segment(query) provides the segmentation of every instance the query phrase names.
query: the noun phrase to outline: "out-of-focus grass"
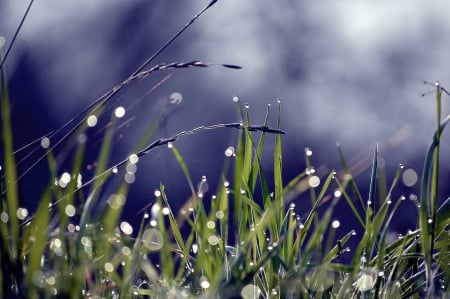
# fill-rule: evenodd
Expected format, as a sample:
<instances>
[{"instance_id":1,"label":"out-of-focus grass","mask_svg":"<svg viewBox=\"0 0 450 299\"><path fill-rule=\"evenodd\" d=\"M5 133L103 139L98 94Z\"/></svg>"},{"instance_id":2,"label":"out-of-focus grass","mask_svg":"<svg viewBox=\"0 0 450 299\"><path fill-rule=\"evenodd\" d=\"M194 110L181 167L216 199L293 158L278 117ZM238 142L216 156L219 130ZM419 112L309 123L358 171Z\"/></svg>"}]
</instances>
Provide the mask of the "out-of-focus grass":
<instances>
[{"instance_id":1,"label":"out-of-focus grass","mask_svg":"<svg viewBox=\"0 0 450 299\"><path fill-rule=\"evenodd\" d=\"M450 264L450 199L438 207L439 149L442 133L450 118L441 119L442 86L436 84L437 128L425 161L422 177L418 226L416 230L394 241L387 241L390 223L400 208L404 198L391 198L403 169L399 166L391 186L381 186L384 197L379 207L374 205L378 186L378 146L375 147L367 201L354 180L344 154L339 146L337 152L345 175L340 179L333 170L319 177L310 160L311 150L304 150L307 169L288 182L283 177L283 157L282 102L277 102L277 123L275 128L269 127L270 105L261 125L254 125L246 107L235 97L240 122L198 127L167 138L153 138L163 116L157 115L132 153L114 166L109 165L118 115L108 115L111 101L119 91L130 83L165 69L209 66L201 61L157 65L144 71L158 52L126 80L97 100L76 118L79 122L68 122L68 132L51 146L45 146L45 157L51 174L36 211L30 217L25 213L18 193L20 181L16 167L5 66L1 70L1 144L3 149L0 212L0 285L0 298L294 298L428 298L449 296ZM191 189L191 196L180 211L173 211L163 183L155 193L154 204L143 216L137 232L121 218L137 163L155 148L163 145L169 146ZM238 129L236 143L226 149L220 184L211 197L205 198L206 177L196 184L191 178L189 162L175 146L177 139L211 129L217 130ZM85 162L84 155L89 145L80 139L88 128L87 116L105 117L111 120L105 128L93 178L83 184L78 180ZM334 238L338 223L332 220L338 201L345 201L352 213L350 217L361 226L363 233L356 248L350 249L347 244L350 238L356 238L351 230L339 239ZM66 177L58 176L60 166L52 151L70 139L75 141L75 148L65 150L74 155L72 170ZM263 154L267 138L274 138L272 173L263 171ZM295 213L298 195L309 190L311 206L304 219ZM161 52L204 11L217 1L211 1L209 5L160 49ZM117 172L124 177L112 188L104 187ZM240 68L232 65L222 65L229 68Z\"/></svg>"}]
</instances>

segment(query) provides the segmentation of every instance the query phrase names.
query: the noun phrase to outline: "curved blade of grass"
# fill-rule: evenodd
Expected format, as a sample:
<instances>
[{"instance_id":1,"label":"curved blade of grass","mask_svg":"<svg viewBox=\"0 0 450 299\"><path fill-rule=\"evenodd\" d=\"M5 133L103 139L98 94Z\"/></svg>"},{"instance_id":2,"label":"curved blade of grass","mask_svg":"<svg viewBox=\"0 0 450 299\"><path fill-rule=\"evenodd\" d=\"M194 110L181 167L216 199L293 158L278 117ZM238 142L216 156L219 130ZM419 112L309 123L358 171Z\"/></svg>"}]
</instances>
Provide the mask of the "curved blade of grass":
<instances>
[{"instance_id":1,"label":"curved blade of grass","mask_svg":"<svg viewBox=\"0 0 450 299\"><path fill-rule=\"evenodd\" d=\"M436 161L438 158L435 153L439 148L440 136L443 131L450 120L450 115L444 119L435 133L433 141L429 148L426 158L423 170L421 186L419 217L419 224L421 231L422 248L425 260L427 279L429 286L432 282L432 251L434 239L433 227L435 226L436 216L435 212L431 209L435 205L431 203L437 195L435 194L437 191L437 179L436 174L431 171L436 171ZM431 166L434 161L435 165Z\"/></svg>"},{"instance_id":2,"label":"curved blade of grass","mask_svg":"<svg viewBox=\"0 0 450 299\"><path fill-rule=\"evenodd\" d=\"M6 72L5 68L2 68L0 73L1 99L2 136L4 155L4 168L5 174L4 187L6 190L6 197L7 209L9 216L9 229L11 238L4 238L5 241L9 240L10 252L9 252L11 261L15 262L18 257L17 255L19 244L19 219L15 216L19 205L19 200L17 180L17 172L14 154L13 132L11 125L11 110L7 82ZM0 58L4 57L0 52Z\"/></svg>"}]
</instances>

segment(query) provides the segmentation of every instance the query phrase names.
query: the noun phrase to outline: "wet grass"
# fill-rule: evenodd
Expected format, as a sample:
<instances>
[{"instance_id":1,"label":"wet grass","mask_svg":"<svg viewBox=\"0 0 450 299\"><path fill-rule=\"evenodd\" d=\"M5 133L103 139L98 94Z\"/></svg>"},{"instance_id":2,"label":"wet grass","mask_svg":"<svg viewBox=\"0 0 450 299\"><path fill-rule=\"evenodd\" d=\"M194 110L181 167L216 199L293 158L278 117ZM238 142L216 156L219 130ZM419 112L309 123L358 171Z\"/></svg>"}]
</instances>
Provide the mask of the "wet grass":
<instances>
[{"instance_id":1,"label":"wet grass","mask_svg":"<svg viewBox=\"0 0 450 299\"><path fill-rule=\"evenodd\" d=\"M450 296L449 284L450 276L450 199L438 206L439 164L439 143L450 116L441 120L441 102L444 89L436 83L437 127L424 163L418 211L417 229L393 241L387 238L391 222L401 207L404 197L391 197L404 169L400 165L380 205L375 207L378 177L378 146L374 147L371 177L364 189L370 190L367 198L363 197L341 148L336 149L345 175L340 176L333 170L322 176L315 172L311 164L311 150L304 150L307 168L290 181L283 179L283 153L282 102L276 102L276 127L268 126L273 107L269 105L262 124L254 125L246 106L234 98L240 122L203 126L187 130L166 138L155 138L155 132L166 116L158 113L132 152L121 161L110 164L113 143L123 119L116 99L119 93L132 82L150 77L155 73L169 69L209 66L199 61L157 65L146 70L151 58L136 72L96 101L62 127L63 131L56 131L43 137L39 149L46 152L38 159L46 159L50 174L47 187L40 197L38 208L30 216L22 203L19 187L22 174L18 174L10 115L11 110L5 68L1 69L2 158L0 216L0 285L0 298L311 298L430 298ZM143 216L137 229L121 218L139 162L159 146L168 146L181 169L191 189L190 198L179 211L173 210L163 183L154 193L154 203ZM206 176L198 184L192 180L190 162L176 146L178 140L207 130L237 130L236 141L226 149L219 187L205 196L208 186ZM96 161L95 172L88 180L82 181L80 175L86 167L85 155L91 145L86 142L86 133L103 120L107 125L100 128L101 144ZM361 226L362 234L349 231L337 240L334 236L340 222L334 220L335 207L340 202L347 204L352 212L351 218ZM304 218L295 213L298 196L306 191L310 193L311 207ZM62 174L57 156L62 153L70 154L72 163L70 172ZM272 161L262 160L268 138L273 144ZM359 239L355 248L350 248L348 243L351 238ZM262 167L268 163L273 164L269 174Z\"/></svg>"}]
</instances>

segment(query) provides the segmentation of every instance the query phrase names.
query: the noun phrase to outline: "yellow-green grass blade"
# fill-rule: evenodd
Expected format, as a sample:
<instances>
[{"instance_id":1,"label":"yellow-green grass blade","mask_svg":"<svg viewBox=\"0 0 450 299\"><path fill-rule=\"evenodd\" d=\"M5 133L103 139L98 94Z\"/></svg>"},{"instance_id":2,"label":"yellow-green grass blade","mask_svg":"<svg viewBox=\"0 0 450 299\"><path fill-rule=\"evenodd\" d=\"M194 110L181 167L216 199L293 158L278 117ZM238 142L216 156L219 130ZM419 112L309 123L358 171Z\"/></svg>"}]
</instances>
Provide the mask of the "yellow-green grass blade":
<instances>
[{"instance_id":1,"label":"yellow-green grass blade","mask_svg":"<svg viewBox=\"0 0 450 299\"><path fill-rule=\"evenodd\" d=\"M4 170L5 174L4 178L3 187L6 192L6 200L7 212L9 216L9 229L10 238L4 237L5 244L9 244L9 258L14 264L18 257L19 239L19 220L16 216L16 212L19 206L19 200L16 163L15 161L13 137L10 102L8 90L6 72L5 67L2 67L0 74L1 98L2 137L2 142L4 154ZM0 60L4 57L0 52Z\"/></svg>"}]
</instances>

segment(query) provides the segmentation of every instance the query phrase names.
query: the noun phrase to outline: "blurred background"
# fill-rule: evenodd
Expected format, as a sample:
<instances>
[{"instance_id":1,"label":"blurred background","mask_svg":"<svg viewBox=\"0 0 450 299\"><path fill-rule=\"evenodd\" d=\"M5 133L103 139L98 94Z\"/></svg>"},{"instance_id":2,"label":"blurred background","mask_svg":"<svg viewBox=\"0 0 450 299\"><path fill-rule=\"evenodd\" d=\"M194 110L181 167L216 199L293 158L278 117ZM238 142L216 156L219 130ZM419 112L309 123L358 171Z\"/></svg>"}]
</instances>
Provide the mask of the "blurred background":
<instances>
[{"instance_id":1,"label":"blurred background","mask_svg":"<svg viewBox=\"0 0 450 299\"><path fill-rule=\"evenodd\" d=\"M253 124L262 124L268 103L271 103L270 126L276 126L277 99L282 100L281 117L283 130L284 168L286 182L305 169L305 147L313 150L312 163L321 175L332 169L341 170L336 144L338 142L351 165L364 197L368 195L371 160L376 143L380 146L381 168L389 186L399 164L403 164L408 173L393 194L394 201L404 194L407 199L420 191L414 175L421 175L424 158L436 126L435 86L423 84L424 80L432 82L439 80L444 87L450 83L448 68L450 41L449 3L442 1L414 2L404 0L368 2L352 1L220 0L149 65L197 60L215 64L233 64L243 66L241 70L228 69L217 65L206 68L166 70L128 84L107 106L111 113L120 105L126 109L114 143L111 165L125 159L156 116L163 112L163 120L154 138L165 138L197 126L240 121L232 98L237 95L242 103L248 103ZM44 152L39 146L40 139L64 125L114 86L124 80L210 1L128 0L67 1L49 0L34 3L6 63L9 80L15 130L16 149L37 141L18 153L19 161L36 148L32 156L20 165L23 203L33 209L48 179L45 159L32 167ZM153 192L163 182L174 207L179 207L189 198L190 192L181 170L170 151L163 145L140 159L124 217L134 221L144 207L154 200ZM219 129L188 136L176 142L196 182L206 175L210 187L207 198L213 194L226 158L223 151L229 146L235 146L236 133L235 129ZM0 36L4 36L7 48L27 7L26 1L2 0L0 4ZM92 176L96 155L106 121L88 131L88 152L83 178ZM401 215L392 227L394 235L415 228L416 210L414 201L406 200ZM448 181L450 137L446 131L443 136L441 173L443 182ZM342 222L342 234L355 226L348 218L348 210L341 206L334 217ZM275 136L269 136L265 161L266 172L270 173L273 161L270 152ZM297 213L304 216L310 203L306 196L295 201ZM63 159L60 172L70 171L70 159ZM449 188L441 184L441 201L448 196ZM443 115L449 114L448 96L444 96Z\"/></svg>"}]
</instances>

